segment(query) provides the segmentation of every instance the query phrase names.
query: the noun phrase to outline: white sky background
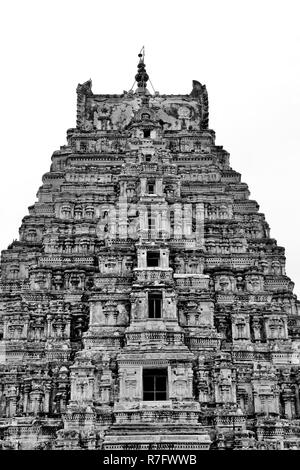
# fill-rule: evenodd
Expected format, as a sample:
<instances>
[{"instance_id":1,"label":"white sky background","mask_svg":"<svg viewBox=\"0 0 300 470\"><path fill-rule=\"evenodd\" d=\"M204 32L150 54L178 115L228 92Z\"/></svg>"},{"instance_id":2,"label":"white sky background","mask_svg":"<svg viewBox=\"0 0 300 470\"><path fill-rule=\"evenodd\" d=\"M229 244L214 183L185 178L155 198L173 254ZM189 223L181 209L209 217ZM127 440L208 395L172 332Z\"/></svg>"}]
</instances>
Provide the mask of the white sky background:
<instances>
[{"instance_id":1,"label":"white sky background","mask_svg":"<svg viewBox=\"0 0 300 470\"><path fill-rule=\"evenodd\" d=\"M52 152L66 143L66 129L76 125L76 86L92 77L94 93L121 93L132 86L138 60L137 55L143 44L146 49L145 63L153 85L161 93L190 93L193 78L207 85L210 104L210 127L216 131L216 143L231 153L231 166L242 174L242 180L249 185L252 198L257 200L271 227L271 236L286 248L287 273L295 283L295 293L300 294L299 200L300 138L300 2L291 0L159 0L146 1L136 0L80 0L10 0L2 3L0 9L1 73L1 121L0 248L4 249L17 236L22 217L28 214L27 207L34 203L43 173L49 171Z\"/></svg>"}]
</instances>

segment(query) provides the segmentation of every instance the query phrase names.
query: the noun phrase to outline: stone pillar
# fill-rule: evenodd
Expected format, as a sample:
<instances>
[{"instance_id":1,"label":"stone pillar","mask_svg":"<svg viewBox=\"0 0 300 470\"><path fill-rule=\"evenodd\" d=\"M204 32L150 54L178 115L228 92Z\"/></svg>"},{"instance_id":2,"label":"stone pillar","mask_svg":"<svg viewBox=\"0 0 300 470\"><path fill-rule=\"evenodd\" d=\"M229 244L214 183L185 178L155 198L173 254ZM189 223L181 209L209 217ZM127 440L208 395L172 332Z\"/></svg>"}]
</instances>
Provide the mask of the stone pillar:
<instances>
[{"instance_id":1,"label":"stone pillar","mask_svg":"<svg viewBox=\"0 0 300 470\"><path fill-rule=\"evenodd\" d=\"M127 209L128 211L127 198L125 197L120 197L119 200L119 225L118 223L119 229L119 238L122 239L126 239L127 237Z\"/></svg>"},{"instance_id":2,"label":"stone pillar","mask_svg":"<svg viewBox=\"0 0 300 470\"><path fill-rule=\"evenodd\" d=\"M28 331L29 317L30 319L29 315L27 315L23 317L24 324L23 328L22 339L26 340L28 335Z\"/></svg>"},{"instance_id":3,"label":"stone pillar","mask_svg":"<svg viewBox=\"0 0 300 470\"><path fill-rule=\"evenodd\" d=\"M31 413L36 414L38 414L41 410L41 405L43 392L39 389L35 389L37 390L32 390L30 393L30 407Z\"/></svg>"},{"instance_id":4,"label":"stone pillar","mask_svg":"<svg viewBox=\"0 0 300 470\"><path fill-rule=\"evenodd\" d=\"M6 397L7 399L7 413L8 417L12 417L16 415L16 411L17 395L17 390L15 386L9 386L8 389Z\"/></svg>"},{"instance_id":5,"label":"stone pillar","mask_svg":"<svg viewBox=\"0 0 300 470\"><path fill-rule=\"evenodd\" d=\"M293 399L293 394L291 389L285 389L282 393L282 397L284 405L284 413L286 418L288 419L292 419L293 415L292 403Z\"/></svg>"},{"instance_id":6,"label":"stone pillar","mask_svg":"<svg viewBox=\"0 0 300 470\"><path fill-rule=\"evenodd\" d=\"M193 235L192 230L192 205L190 204L184 204L183 207L183 216L182 225L183 223L182 230L183 236L186 238L192 238Z\"/></svg>"},{"instance_id":7,"label":"stone pillar","mask_svg":"<svg viewBox=\"0 0 300 470\"><path fill-rule=\"evenodd\" d=\"M25 381L23 392L23 412L26 416L28 412L29 400L30 383L28 382L26 383Z\"/></svg>"},{"instance_id":8,"label":"stone pillar","mask_svg":"<svg viewBox=\"0 0 300 470\"><path fill-rule=\"evenodd\" d=\"M182 209L181 204L177 203L175 203L174 206L174 238L182 238Z\"/></svg>"},{"instance_id":9,"label":"stone pillar","mask_svg":"<svg viewBox=\"0 0 300 470\"><path fill-rule=\"evenodd\" d=\"M204 245L204 204L202 203L197 203L196 206L196 238L198 245L198 246L203 247Z\"/></svg>"},{"instance_id":10,"label":"stone pillar","mask_svg":"<svg viewBox=\"0 0 300 470\"><path fill-rule=\"evenodd\" d=\"M164 237L168 238L170 235L170 225L168 219L168 212L167 208L163 208L161 214L161 230L163 234Z\"/></svg>"},{"instance_id":11,"label":"stone pillar","mask_svg":"<svg viewBox=\"0 0 300 470\"><path fill-rule=\"evenodd\" d=\"M52 387L50 382L45 384L45 392L43 406L43 411L48 414L50 411L50 399L51 389Z\"/></svg>"}]
</instances>

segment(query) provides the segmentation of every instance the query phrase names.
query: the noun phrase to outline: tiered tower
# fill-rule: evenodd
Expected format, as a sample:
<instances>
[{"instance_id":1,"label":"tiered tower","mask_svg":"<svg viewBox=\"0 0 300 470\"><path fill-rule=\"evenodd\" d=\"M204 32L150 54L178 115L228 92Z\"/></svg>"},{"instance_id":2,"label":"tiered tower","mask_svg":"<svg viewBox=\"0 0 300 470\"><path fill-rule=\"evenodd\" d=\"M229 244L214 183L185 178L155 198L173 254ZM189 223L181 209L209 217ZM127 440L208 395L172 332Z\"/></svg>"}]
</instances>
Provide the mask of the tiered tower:
<instances>
[{"instance_id":1,"label":"tiered tower","mask_svg":"<svg viewBox=\"0 0 300 470\"><path fill-rule=\"evenodd\" d=\"M215 143L215 134L208 126L208 99L206 87L195 80L190 95L162 95L149 92L144 58L141 54L136 77L137 89L118 95L94 95L89 81L77 87L77 126L67 131L68 144L53 153L51 170L44 175L37 200L22 221L19 241L14 241L2 254L1 295L1 323L3 331L1 346L0 442L3 449L261 449L300 448L300 336L299 303L293 293L293 282L286 276L284 251L269 234L269 227L256 201L250 200L248 187L230 166L228 153Z\"/></svg>"}]
</instances>

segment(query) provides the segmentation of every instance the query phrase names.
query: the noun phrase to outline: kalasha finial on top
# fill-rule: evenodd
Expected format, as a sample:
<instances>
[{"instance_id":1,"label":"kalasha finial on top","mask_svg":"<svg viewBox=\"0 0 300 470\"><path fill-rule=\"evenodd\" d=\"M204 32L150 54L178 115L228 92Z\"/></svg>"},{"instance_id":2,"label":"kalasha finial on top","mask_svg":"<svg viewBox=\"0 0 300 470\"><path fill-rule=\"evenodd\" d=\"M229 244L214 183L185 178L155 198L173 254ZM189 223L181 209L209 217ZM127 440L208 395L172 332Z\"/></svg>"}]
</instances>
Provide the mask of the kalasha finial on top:
<instances>
[{"instance_id":1,"label":"kalasha finial on top","mask_svg":"<svg viewBox=\"0 0 300 470\"><path fill-rule=\"evenodd\" d=\"M145 68L144 58L145 54L144 45L140 53L139 52L138 56L140 59L138 65L138 72L135 77L135 79L137 83L138 89L137 91L144 91L146 90L147 82L149 78Z\"/></svg>"}]
</instances>

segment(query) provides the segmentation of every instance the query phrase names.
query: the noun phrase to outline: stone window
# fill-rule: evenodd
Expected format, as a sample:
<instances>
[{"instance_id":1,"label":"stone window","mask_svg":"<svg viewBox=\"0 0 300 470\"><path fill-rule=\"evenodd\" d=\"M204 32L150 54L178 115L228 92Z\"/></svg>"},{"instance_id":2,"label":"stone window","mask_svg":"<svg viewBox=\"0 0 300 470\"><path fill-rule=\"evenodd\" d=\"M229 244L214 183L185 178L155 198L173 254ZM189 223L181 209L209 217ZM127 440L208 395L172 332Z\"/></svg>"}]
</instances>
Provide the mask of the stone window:
<instances>
[{"instance_id":1,"label":"stone window","mask_svg":"<svg viewBox=\"0 0 300 470\"><path fill-rule=\"evenodd\" d=\"M150 129L146 129L143 131L144 137L145 138L150 138Z\"/></svg>"},{"instance_id":2,"label":"stone window","mask_svg":"<svg viewBox=\"0 0 300 470\"><path fill-rule=\"evenodd\" d=\"M157 369L152 368L148 369L143 369L143 401L150 401L167 400L167 369Z\"/></svg>"},{"instance_id":3,"label":"stone window","mask_svg":"<svg viewBox=\"0 0 300 470\"><path fill-rule=\"evenodd\" d=\"M152 214L151 209L150 208L148 211L148 229L151 230L155 229L155 218Z\"/></svg>"},{"instance_id":4,"label":"stone window","mask_svg":"<svg viewBox=\"0 0 300 470\"><path fill-rule=\"evenodd\" d=\"M147 193L150 194L154 194L155 192L155 180L149 180L147 184Z\"/></svg>"},{"instance_id":5,"label":"stone window","mask_svg":"<svg viewBox=\"0 0 300 470\"><path fill-rule=\"evenodd\" d=\"M162 314L162 293L160 292L149 292L148 297L148 314L149 318L161 318Z\"/></svg>"},{"instance_id":6,"label":"stone window","mask_svg":"<svg viewBox=\"0 0 300 470\"><path fill-rule=\"evenodd\" d=\"M147 267L159 267L160 261L160 254L161 253L157 252L148 251L147 254Z\"/></svg>"}]
</instances>

